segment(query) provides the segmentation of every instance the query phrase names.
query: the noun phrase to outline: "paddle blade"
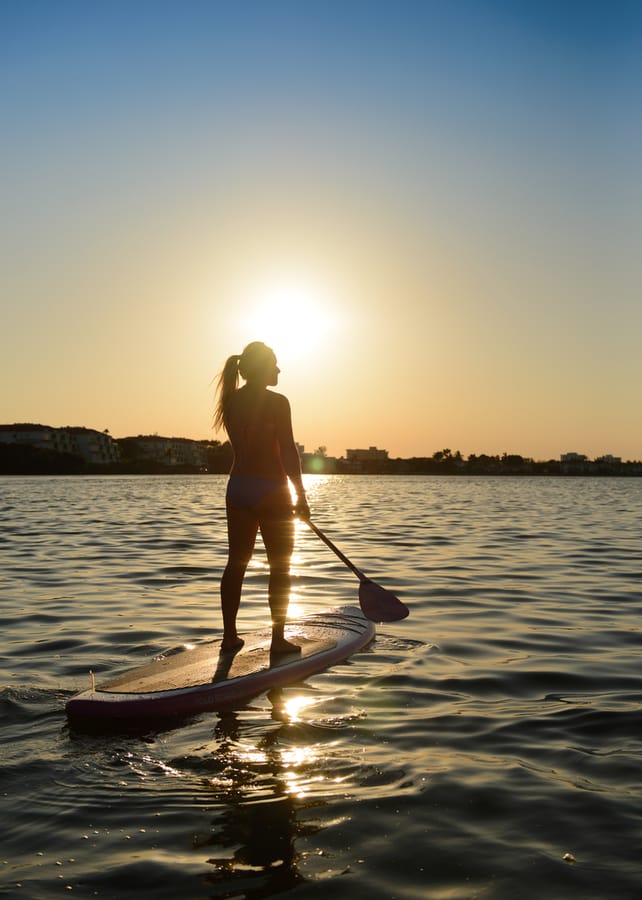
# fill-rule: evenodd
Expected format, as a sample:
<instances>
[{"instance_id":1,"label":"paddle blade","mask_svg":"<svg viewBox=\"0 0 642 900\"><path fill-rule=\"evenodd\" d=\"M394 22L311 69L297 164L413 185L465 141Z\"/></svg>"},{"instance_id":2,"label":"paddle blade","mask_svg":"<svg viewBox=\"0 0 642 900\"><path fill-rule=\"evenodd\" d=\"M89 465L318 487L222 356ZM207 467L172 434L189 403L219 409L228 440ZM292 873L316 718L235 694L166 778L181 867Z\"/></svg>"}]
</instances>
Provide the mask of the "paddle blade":
<instances>
[{"instance_id":1,"label":"paddle blade","mask_svg":"<svg viewBox=\"0 0 642 900\"><path fill-rule=\"evenodd\" d=\"M361 581L359 589L359 600L361 608L365 616L372 621L381 623L401 620L409 615L409 610L394 594L368 579Z\"/></svg>"}]
</instances>

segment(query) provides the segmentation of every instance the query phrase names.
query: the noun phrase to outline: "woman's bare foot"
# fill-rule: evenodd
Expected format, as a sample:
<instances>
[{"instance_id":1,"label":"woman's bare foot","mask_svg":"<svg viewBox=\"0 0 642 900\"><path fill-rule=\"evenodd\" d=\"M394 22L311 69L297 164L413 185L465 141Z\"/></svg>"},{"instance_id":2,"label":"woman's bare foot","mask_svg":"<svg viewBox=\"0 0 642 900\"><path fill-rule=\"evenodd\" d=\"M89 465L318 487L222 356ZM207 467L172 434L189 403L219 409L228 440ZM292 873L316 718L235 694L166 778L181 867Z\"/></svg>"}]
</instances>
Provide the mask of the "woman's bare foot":
<instances>
[{"instance_id":1,"label":"woman's bare foot","mask_svg":"<svg viewBox=\"0 0 642 900\"><path fill-rule=\"evenodd\" d=\"M238 635L228 638L224 637L221 643L221 650L226 652L235 651L239 650L244 644L244 640L239 636Z\"/></svg>"},{"instance_id":2,"label":"woman's bare foot","mask_svg":"<svg viewBox=\"0 0 642 900\"><path fill-rule=\"evenodd\" d=\"M273 636L270 648L270 654L276 654L301 653L301 647L297 644L289 641L284 638L274 638Z\"/></svg>"}]
</instances>

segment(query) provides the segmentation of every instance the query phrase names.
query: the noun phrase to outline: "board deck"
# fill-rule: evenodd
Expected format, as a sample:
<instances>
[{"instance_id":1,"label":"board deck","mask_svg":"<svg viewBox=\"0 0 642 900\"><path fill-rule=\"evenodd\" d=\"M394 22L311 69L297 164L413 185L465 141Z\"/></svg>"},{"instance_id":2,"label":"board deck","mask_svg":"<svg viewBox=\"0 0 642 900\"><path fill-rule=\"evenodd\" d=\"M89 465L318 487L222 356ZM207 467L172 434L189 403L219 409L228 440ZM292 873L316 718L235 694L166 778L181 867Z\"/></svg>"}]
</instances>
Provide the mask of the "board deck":
<instances>
[{"instance_id":1,"label":"board deck","mask_svg":"<svg viewBox=\"0 0 642 900\"><path fill-rule=\"evenodd\" d=\"M244 646L236 653L221 652L217 645L210 644L192 649L183 649L174 655L159 659L101 685L101 691L112 693L145 693L188 688L208 683L215 684L230 679L239 679L261 671L286 665L290 661L303 658L336 647L336 640L312 640L300 635L295 641L301 648L301 653L271 657L269 648L270 640L269 634L254 645Z\"/></svg>"},{"instance_id":2,"label":"board deck","mask_svg":"<svg viewBox=\"0 0 642 900\"><path fill-rule=\"evenodd\" d=\"M180 715L206 709L227 708L242 704L253 696L277 686L295 682L345 659L371 641L375 633L374 624L366 619L358 607L347 606L289 621L286 626L286 638L300 646L300 653L272 655L269 650L270 629L243 635L246 644L237 651L222 651L219 641L184 647L95 685L71 698L65 707L71 718L109 719L131 719L139 717Z\"/></svg>"}]
</instances>

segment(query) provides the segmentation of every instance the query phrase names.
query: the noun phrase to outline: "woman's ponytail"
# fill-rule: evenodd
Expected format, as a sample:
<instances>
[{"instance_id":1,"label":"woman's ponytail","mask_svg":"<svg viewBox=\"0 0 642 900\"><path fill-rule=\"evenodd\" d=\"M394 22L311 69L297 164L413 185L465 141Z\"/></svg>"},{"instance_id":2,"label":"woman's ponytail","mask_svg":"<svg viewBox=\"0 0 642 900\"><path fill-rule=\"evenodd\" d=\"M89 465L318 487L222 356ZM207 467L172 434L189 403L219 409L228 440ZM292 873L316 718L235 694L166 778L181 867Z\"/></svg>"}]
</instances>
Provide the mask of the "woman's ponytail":
<instances>
[{"instance_id":1,"label":"woman's ponytail","mask_svg":"<svg viewBox=\"0 0 642 900\"><path fill-rule=\"evenodd\" d=\"M238 387L239 376L247 381L259 377L270 367L276 366L276 358L272 349L266 346L263 342L256 341L247 345L240 356L234 354L228 358L218 378L216 392L218 396L213 419L213 423L215 430L226 428L230 401Z\"/></svg>"},{"instance_id":2,"label":"woman's ponytail","mask_svg":"<svg viewBox=\"0 0 642 900\"><path fill-rule=\"evenodd\" d=\"M229 402L238 387L239 375L239 366L240 356L236 355L231 355L227 360L217 380L216 394L219 396L216 404L213 422L215 430L219 430L226 427L227 412L229 407Z\"/></svg>"}]
</instances>

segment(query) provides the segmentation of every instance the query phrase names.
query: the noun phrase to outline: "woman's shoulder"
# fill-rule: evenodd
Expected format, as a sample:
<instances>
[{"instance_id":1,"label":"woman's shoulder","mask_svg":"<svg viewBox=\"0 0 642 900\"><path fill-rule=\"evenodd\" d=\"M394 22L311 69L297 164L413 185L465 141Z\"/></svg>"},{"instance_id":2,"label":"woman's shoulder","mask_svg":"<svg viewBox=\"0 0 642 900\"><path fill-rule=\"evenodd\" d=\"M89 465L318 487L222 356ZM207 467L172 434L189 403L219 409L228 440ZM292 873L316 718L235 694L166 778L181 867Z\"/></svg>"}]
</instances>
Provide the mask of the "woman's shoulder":
<instances>
[{"instance_id":1,"label":"woman's shoulder","mask_svg":"<svg viewBox=\"0 0 642 900\"><path fill-rule=\"evenodd\" d=\"M289 410L290 406L288 399L285 395L272 391L267 390L266 394L268 401L274 409L285 410Z\"/></svg>"},{"instance_id":2,"label":"woman's shoulder","mask_svg":"<svg viewBox=\"0 0 642 900\"><path fill-rule=\"evenodd\" d=\"M285 395L276 392L265 390L259 393L248 391L245 386L236 391L229 403L228 414L230 418L262 418L267 415L269 419L279 418L290 415L290 404Z\"/></svg>"}]
</instances>

